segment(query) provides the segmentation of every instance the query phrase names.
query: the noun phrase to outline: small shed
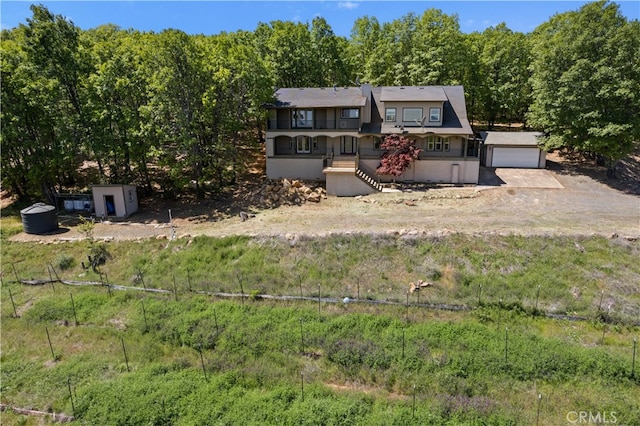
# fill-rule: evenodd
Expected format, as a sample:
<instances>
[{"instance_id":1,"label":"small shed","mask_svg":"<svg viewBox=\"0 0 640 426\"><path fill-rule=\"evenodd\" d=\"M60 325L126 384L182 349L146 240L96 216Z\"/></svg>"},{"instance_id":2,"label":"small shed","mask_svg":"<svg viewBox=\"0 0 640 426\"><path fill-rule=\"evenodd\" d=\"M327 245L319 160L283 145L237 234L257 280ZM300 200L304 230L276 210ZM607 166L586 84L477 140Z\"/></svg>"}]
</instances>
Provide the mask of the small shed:
<instances>
[{"instance_id":1,"label":"small shed","mask_svg":"<svg viewBox=\"0 0 640 426\"><path fill-rule=\"evenodd\" d=\"M546 153L538 147L539 138L542 134L538 132L507 132L490 131L481 133L483 144L481 160L483 165L487 167L522 168L545 168L546 164Z\"/></svg>"},{"instance_id":2,"label":"small shed","mask_svg":"<svg viewBox=\"0 0 640 426\"><path fill-rule=\"evenodd\" d=\"M122 218L127 217L138 211L138 201L136 187L131 185L115 184L110 185L92 185L93 203L96 217L113 217Z\"/></svg>"},{"instance_id":3,"label":"small shed","mask_svg":"<svg viewBox=\"0 0 640 426\"><path fill-rule=\"evenodd\" d=\"M20 211L24 230L26 233L33 234L43 234L55 231L58 229L58 225L56 207L42 203L37 203Z\"/></svg>"}]
</instances>

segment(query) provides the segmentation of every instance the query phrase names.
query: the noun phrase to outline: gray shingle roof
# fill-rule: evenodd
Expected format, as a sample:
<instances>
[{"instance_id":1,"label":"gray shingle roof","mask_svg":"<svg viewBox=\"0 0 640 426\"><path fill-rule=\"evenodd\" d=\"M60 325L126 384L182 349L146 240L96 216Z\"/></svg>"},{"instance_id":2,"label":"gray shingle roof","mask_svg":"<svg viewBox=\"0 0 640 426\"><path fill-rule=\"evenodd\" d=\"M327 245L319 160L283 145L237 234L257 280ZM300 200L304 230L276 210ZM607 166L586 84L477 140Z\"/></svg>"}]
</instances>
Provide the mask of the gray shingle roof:
<instances>
[{"instance_id":1,"label":"gray shingle roof","mask_svg":"<svg viewBox=\"0 0 640 426\"><path fill-rule=\"evenodd\" d=\"M360 88L352 87L338 87L334 88L284 88L277 90L275 94L276 101L271 105L278 108L319 108L342 107L361 107L365 105L366 101L366 97L362 95Z\"/></svg>"},{"instance_id":2,"label":"gray shingle roof","mask_svg":"<svg viewBox=\"0 0 640 426\"><path fill-rule=\"evenodd\" d=\"M481 132L481 136L484 141L485 145L499 145L522 146L537 146L539 142L539 137L543 135L538 132L510 132L488 131L486 132Z\"/></svg>"},{"instance_id":3,"label":"gray shingle roof","mask_svg":"<svg viewBox=\"0 0 640 426\"><path fill-rule=\"evenodd\" d=\"M439 86L402 86L392 87L386 86L381 88L380 101L384 102L391 101L447 101L447 96L443 88Z\"/></svg>"},{"instance_id":4,"label":"gray shingle roof","mask_svg":"<svg viewBox=\"0 0 640 426\"><path fill-rule=\"evenodd\" d=\"M463 86L425 86L426 92L417 87L404 87L412 98L403 101L423 101L427 99L423 97L416 98L416 93L434 93L444 96L443 118L442 126L408 126L403 129L412 134L472 135L473 131L467 118L467 114ZM402 90L397 87L373 87L372 92L372 121L363 125L362 133L381 134L398 133L402 132L402 128L383 122L383 98L385 93L393 93Z\"/></svg>"},{"instance_id":5,"label":"gray shingle roof","mask_svg":"<svg viewBox=\"0 0 640 426\"><path fill-rule=\"evenodd\" d=\"M402 129L383 122L383 101L415 102L420 101L438 101L443 102L443 121L442 126L408 126L404 129L413 134L427 134L431 133L447 135L472 135L473 131L468 121L463 86L385 86L371 88L372 98L371 122L363 124L361 132L375 134L401 133ZM361 107L365 106L367 97L362 95L360 87L331 87L329 88L283 88L276 91L274 103L265 106L275 108L320 108Z\"/></svg>"}]
</instances>

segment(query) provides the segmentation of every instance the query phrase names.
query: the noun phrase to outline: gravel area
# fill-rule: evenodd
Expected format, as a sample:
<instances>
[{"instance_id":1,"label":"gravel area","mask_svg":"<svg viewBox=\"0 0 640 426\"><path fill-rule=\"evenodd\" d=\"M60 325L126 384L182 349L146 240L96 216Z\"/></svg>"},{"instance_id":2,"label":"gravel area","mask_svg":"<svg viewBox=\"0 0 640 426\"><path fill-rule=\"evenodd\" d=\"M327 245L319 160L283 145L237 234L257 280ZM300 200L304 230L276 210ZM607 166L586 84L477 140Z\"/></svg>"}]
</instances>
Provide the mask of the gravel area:
<instances>
[{"instance_id":1,"label":"gravel area","mask_svg":"<svg viewBox=\"0 0 640 426\"><path fill-rule=\"evenodd\" d=\"M298 236L323 236L338 233L359 233L435 235L457 232L539 235L616 235L633 239L640 237L640 194L624 189L639 187L635 174L623 189L616 188L604 176L604 170L578 168L556 156L550 155L547 170L520 171L513 169L486 170L482 185L462 187L414 187L395 192L387 192L352 198L328 196L319 203L308 203L298 206L282 206L271 209L252 208L237 200L225 203L217 203L210 200L201 203L179 204L141 204L140 212L121 222L96 223L95 236L102 239L131 240L146 238L164 238L206 235L217 237L231 235L276 236L291 238ZM50 242L74 240L83 238L76 228L77 218L60 216L60 232L44 236L21 233L11 238L15 241L33 241ZM245 222L237 214L242 210L252 214ZM173 228L169 222L169 208L172 212Z\"/></svg>"}]
</instances>

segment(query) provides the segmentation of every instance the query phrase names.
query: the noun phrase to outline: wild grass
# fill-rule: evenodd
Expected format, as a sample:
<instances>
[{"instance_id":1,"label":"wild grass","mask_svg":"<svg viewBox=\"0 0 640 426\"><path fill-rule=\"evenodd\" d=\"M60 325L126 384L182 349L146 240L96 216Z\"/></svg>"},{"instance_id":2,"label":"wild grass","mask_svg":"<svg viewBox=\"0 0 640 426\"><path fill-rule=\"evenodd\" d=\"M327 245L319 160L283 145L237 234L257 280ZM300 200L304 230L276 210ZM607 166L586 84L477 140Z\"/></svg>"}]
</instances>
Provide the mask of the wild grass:
<instances>
[{"instance_id":1,"label":"wild grass","mask_svg":"<svg viewBox=\"0 0 640 426\"><path fill-rule=\"evenodd\" d=\"M619 423L640 424L637 403L640 398L639 365L632 376L632 341L639 333L632 314L638 311L636 292L640 275L637 243L600 238L461 236L436 239L417 239L356 235L314 240L260 240L243 237L108 243L109 260L99 269L111 283L173 289L175 276L177 295L108 290L104 286L80 287L61 285L25 286L15 282L13 267L21 278L48 278L48 264L55 266L61 252L75 260L68 269L55 271L65 279L101 281L100 275L80 265L89 247L81 242L53 246L2 241L2 402L13 406L72 413L67 383L71 384L76 417L85 424L535 424L563 424L569 411L616 411ZM400 305L333 304L313 301L272 301L259 298L260 293L299 295L326 296L381 300L398 300ZM404 306L409 282L422 279L434 282L420 296L420 303L465 305L466 311L433 310L418 304L417 293L409 296L410 307ZM217 299L197 291L239 291L246 293L245 301ZM540 310L582 315L587 320L573 321L543 317ZM3 414L3 421L23 422L22 416Z\"/></svg>"},{"instance_id":2,"label":"wild grass","mask_svg":"<svg viewBox=\"0 0 640 426\"><path fill-rule=\"evenodd\" d=\"M478 422L489 424L533 423L537 407L533 402L538 392L546 395L544 415L548 420L577 407L604 407L624 414L627 424L639 420L633 410L640 393L640 382L630 374L632 329L610 332L617 337L590 345L562 337L562 332L552 337L542 336L537 329L557 328L560 321L517 314L505 315L500 319L509 332L505 359L505 329L488 320L486 312L457 313L455 323L415 307L408 323L401 309L380 306L375 313L361 311L358 306L327 307L319 316L314 303L296 303L289 306L258 300L243 304L195 296L176 301L172 297L105 295L99 288L74 289L77 310L83 313L79 327L70 322L66 298L41 287L42 295L17 319L3 313L2 391L4 400L11 404L71 412L71 402L65 382L73 383L76 413L84 422L140 424L177 423L230 423L303 424L356 424L390 422L461 424ZM599 331L591 322L573 323L580 333L590 338ZM56 358L51 355L44 327L48 328ZM569 388L574 391L557 396L558 389ZM418 405L414 413L412 403L414 388ZM126 342L127 362L120 342ZM315 412L325 405L322 415Z\"/></svg>"},{"instance_id":3,"label":"wild grass","mask_svg":"<svg viewBox=\"0 0 640 426\"><path fill-rule=\"evenodd\" d=\"M640 256L640 243L601 238L496 236L455 235L445 238L419 239L364 235L351 235L317 239L299 240L294 243L283 239L255 239L244 237L178 239L170 242L154 240L106 244L108 261L98 269L104 276L86 268L88 248L83 241L56 246L3 242L3 279L15 279L15 272L21 278L49 278L51 266L63 278L159 288L186 293L195 291L317 296L340 298L344 297L405 302L410 283L422 280L432 282L433 286L409 295L411 303L472 305L491 304L519 305L526 309L591 317L604 311L612 320L640 318L640 267L636 259Z\"/></svg>"}]
</instances>

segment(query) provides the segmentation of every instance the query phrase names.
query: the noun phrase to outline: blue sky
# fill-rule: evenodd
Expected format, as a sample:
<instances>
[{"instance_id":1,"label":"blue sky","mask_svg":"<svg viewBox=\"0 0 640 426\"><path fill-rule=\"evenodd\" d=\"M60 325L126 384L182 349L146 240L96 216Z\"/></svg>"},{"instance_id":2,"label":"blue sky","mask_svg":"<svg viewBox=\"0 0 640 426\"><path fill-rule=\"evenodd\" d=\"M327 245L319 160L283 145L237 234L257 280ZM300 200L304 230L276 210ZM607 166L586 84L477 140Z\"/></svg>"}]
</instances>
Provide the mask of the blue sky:
<instances>
[{"instance_id":1,"label":"blue sky","mask_svg":"<svg viewBox=\"0 0 640 426\"><path fill-rule=\"evenodd\" d=\"M190 34L204 34L209 35L240 30L254 31L259 22L269 22L273 20L311 22L314 17L321 16L327 20L335 34L348 37L355 20L365 15L374 16L382 23L391 21L412 12L421 15L426 9L433 8L441 9L446 14L457 14L462 32L481 31L504 21L511 30L528 33L557 13L578 9L586 1L382 1L333 0L317 1L131 1L36 1L46 6L53 13L65 16L85 30L109 23L125 28L158 32L168 28L180 29ZM0 0L0 25L3 29L16 27L31 17L29 6L33 1ZM616 1L627 19L640 19L640 3L636 0Z\"/></svg>"}]
</instances>

